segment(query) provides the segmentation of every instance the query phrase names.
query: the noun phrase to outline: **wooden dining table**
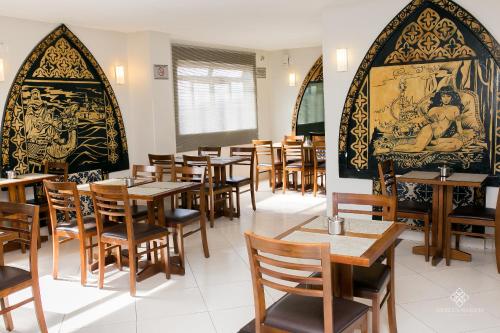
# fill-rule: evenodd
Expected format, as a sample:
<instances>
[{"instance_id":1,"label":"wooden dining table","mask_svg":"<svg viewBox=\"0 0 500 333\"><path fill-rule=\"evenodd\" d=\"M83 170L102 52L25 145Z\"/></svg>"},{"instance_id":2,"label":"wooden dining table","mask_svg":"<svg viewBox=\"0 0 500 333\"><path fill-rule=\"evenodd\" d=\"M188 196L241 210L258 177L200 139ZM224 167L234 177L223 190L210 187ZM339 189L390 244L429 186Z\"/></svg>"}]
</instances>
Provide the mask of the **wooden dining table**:
<instances>
[{"instance_id":1,"label":"wooden dining table","mask_svg":"<svg viewBox=\"0 0 500 333\"><path fill-rule=\"evenodd\" d=\"M430 249L430 254L432 257L432 265L437 265L443 258L445 246L445 226L446 218L453 208L453 188L457 186L472 187L476 188L481 187L488 176L487 174L461 173L454 173L450 176L446 178L440 177L439 172L423 171L411 171L405 174L396 176L397 182L403 182L424 184L431 185L433 189L432 210L432 237ZM471 254L455 249L451 249L451 258L456 260L471 261ZM425 255L425 246L416 246L412 249L414 254Z\"/></svg>"},{"instance_id":2,"label":"wooden dining table","mask_svg":"<svg viewBox=\"0 0 500 333\"><path fill-rule=\"evenodd\" d=\"M390 268L390 282L388 286L390 292L388 297L389 311L394 311L395 307L394 251L396 240L406 228L406 224L397 222L364 220L352 218L345 218L345 232L341 235L329 235L327 217L323 216L317 216L309 219L277 236L276 239L302 243L329 243L331 252L330 259L333 267L333 285L336 296L353 299L353 266L369 267L383 254L387 254L387 264ZM390 333L397 332L396 322L389 321ZM391 317L396 318L395 311Z\"/></svg>"},{"instance_id":3,"label":"wooden dining table","mask_svg":"<svg viewBox=\"0 0 500 333\"><path fill-rule=\"evenodd\" d=\"M29 174L18 175L15 179L0 178L0 188L8 187L9 199L10 202L26 203L26 195L25 188L27 185L31 185L42 182L46 179L50 180L59 177L58 175L48 174L29 173Z\"/></svg>"},{"instance_id":4,"label":"wooden dining table","mask_svg":"<svg viewBox=\"0 0 500 333\"><path fill-rule=\"evenodd\" d=\"M128 192L130 200L139 200L147 202L148 212L148 223L155 224L157 220L159 225L165 226L165 214L164 199L171 196L187 192L200 190L200 183L192 182L158 182L148 181L146 182L139 180L133 186L128 188ZM164 272L164 266L159 262L154 262L146 266L143 270L138 273L137 281L141 281L160 272ZM180 266L175 264L179 259L175 257L171 257L171 273L174 274L184 275L184 271ZM125 179L109 179L96 182L96 184L117 185L125 185ZM91 195L90 184L82 184L77 186L80 195Z\"/></svg>"}]
</instances>

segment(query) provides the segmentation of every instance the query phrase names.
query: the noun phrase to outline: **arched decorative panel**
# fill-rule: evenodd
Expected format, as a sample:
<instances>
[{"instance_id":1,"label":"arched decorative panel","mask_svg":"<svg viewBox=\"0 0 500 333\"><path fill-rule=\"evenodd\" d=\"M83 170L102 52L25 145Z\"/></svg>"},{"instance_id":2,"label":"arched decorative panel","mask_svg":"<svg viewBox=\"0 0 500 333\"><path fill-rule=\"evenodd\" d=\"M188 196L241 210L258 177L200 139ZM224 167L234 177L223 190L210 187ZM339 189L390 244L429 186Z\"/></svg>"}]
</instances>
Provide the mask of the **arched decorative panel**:
<instances>
[{"instance_id":1,"label":"arched decorative panel","mask_svg":"<svg viewBox=\"0 0 500 333\"><path fill-rule=\"evenodd\" d=\"M376 176L378 160L393 159L399 172L410 170L437 170L437 166L446 163L457 171L489 173L494 176L500 172L500 110L499 79L500 48L494 37L470 14L451 0L414 0L401 11L380 34L367 53L356 73L345 102L340 128L339 141L340 177L370 178Z\"/></svg>"},{"instance_id":2,"label":"arched decorative panel","mask_svg":"<svg viewBox=\"0 0 500 333\"><path fill-rule=\"evenodd\" d=\"M311 83L318 83L323 82L323 59L321 55L315 62L307 74L302 83L301 87L297 96L293 111L292 118L292 133L301 135L304 133L297 133L297 129L299 116L299 111L305 94L308 87Z\"/></svg>"},{"instance_id":3,"label":"arched decorative panel","mask_svg":"<svg viewBox=\"0 0 500 333\"><path fill-rule=\"evenodd\" d=\"M38 44L24 62L16 76L7 98L2 125L2 168L7 169L14 169L20 173L38 172L45 161L60 161L69 163L70 172L79 172L100 169L105 173L127 169L129 165L125 131L119 105L109 82L100 66L87 48L64 24L53 31Z\"/></svg>"}]
</instances>

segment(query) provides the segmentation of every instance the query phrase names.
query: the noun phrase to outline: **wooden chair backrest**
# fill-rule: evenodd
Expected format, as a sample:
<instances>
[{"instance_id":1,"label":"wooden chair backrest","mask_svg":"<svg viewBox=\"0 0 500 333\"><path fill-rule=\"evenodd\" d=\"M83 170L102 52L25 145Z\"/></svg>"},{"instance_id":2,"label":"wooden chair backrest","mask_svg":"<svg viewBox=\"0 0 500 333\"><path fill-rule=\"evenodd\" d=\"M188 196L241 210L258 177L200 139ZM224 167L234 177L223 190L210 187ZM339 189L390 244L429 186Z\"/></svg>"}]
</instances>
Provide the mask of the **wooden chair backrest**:
<instances>
[{"instance_id":1,"label":"wooden chair backrest","mask_svg":"<svg viewBox=\"0 0 500 333\"><path fill-rule=\"evenodd\" d=\"M12 242L16 242L26 246L29 248L29 259L31 276L34 278L38 278L38 261L37 257L38 251L39 219L39 206L20 203L0 202L0 231L5 232L14 232L18 237Z\"/></svg>"},{"instance_id":2,"label":"wooden chair backrest","mask_svg":"<svg viewBox=\"0 0 500 333\"><path fill-rule=\"evenodd\" d=\"M137 177L142 178L150 179L154 181L162 181L163 175L163 169L161 166L157 165L135 165L134 163L132 170L132 177L137 178Z\"/></svg>"},{"instance_id":3,"label":"wooden chair backrest","mask_svg":"<svg viewBox=\"0 0 500 333\"><path fill-rule=\"evenodd\" d=\"M255 162L255 148L253 147L230 147L230 156L248 157L250 159L245 161L235 163L235 165L242 165L249 166L250 168L250 179L253 180L253 174ZM232 178L233 174L233 165L230 165L230 175Z\"/></svg>"},{"instance_id":4,"label":"wooden chair backrest","mask_svg":"<svg viewBox=\"0 0 500 333\"><path fill-rule=\"evenodd\" d=\"M284 292L304 296L323 298L324 332L333 332L333 322L332 281L330 257L330 245L326 243L316 244L304 244L287 242L259 236L247 231L245 235L250 264L253 285L255 309L255 326L260 328L266 316L266 308L264 286ZM298 259L308 259L313 263L298 263ZM309 276L316 272L321 274L318 276ZM299 283L295 287L288 285L291 283ZM308 274L297 274L299 270ZM316 288L310 288L311 284ZM309 288L303 286L307 284Z\"/></svg>"},{"instance_id":5,"label":"wooden chair backrest","mask_svg":"<svg viewBox=\"0 0 500 333\"><path fill-rule=\"evenodd\" d=\"M206 176L205 180L210 186L208 187L212 187L213 183L213 177L211 163L210 156L197 156L183 155L183 161L185 166L205 166L206 168Z\"/></svg>"},{"instance_id":6,"label":"wooden chair backrest","mask_svg":"<svg viewBox=\"0 0 500 333\"><path fill-rule=\"evenodd\" d=\"M68 178L68 172L69 168L68 163L61 162L47 161L44 164L44 173L47 174L52 174L61 176L61 181L67 182Z\"/></svg>"},{"instance_id":7,"label":"wooden chair backrest","mask_svg":"<svg viewBox=\"0 0 500 333\"><path fill-rule=\"evenodd\" d=\"M285 165L289 160L293 160L295 164L296 163L299 162L299 158L301 163L304 163L304 153L303 144L305 144L301 141L284 141L282 144L282 160Z\"/></svg>"},{"instance_id":8,"label":"wooden chair backrest","mask_svg":"<svg viewBox=\"0 0 500 333\"><path fill-rule=\"evenodd\" d=\"M148 154L148 157L150 165L157 165L161 167L162 167L163 174L164 180L167 180L171 178L172 170L175 164L175 157L173 154L161 155L152 154Z\"/></svg>"},{"instance_id":9,"label":"wooden chair backrest","mask_svg":"<svg viewBox=\"0 0 500 333\"><path fill-rule=\"evenodd\" d=\"M378 167L379 177L381 188L382 194L387 196L391 196L393 195L397 197L397 184L395 174L394 164L393 160L386 160L378 163Z\"/></svg>"},{"instance_id":10,"label":"wooden chair backrest","mask_svg":"<svg viewBox=\"0 0 500 333\"><path fill-rule=\"evenodd\" d=\"M376 216L380 216L386 221L396 221L396 201L395 197L390 197L382 195L363 194L341 193L333 192L332 197L333 202L332 209L332 213L334 216L340 213L364 215ZM340 208L339 205L371 206L372 206L371 210L355 209L351 208L347 209ZM382 211L375 211L373 207L381 207Z\"/></svg>"},{"instance_id":11,"label":"wooden chair backrest","mask_svg":"<svg viewBox=\"0 0 500 333\"><path fill-rule=\"evenodd\" d=\"M220 157L221 155L221 147L219 146L202 146L198 147L198 156L203 156Z\"/></svg>"},{"instance_id":12,"label":"wooden chair backrest","mask_svg":"<svg viewBox=\"0 0 500 333\"><path fill-rule=\"evenodd\" d=\"M313 148L314 152L313 157L314 167L316 168L318 167L318 163L326 160L326 146L325 141L313 141Z\"/></svg>"},{"instance_id":13,"label":"wooden chair backrest","mask_svg":"<svg viewBox=\"0 0 500 333\"><path fill-rule=\"evenodd\" d=\"M275 160L275 150L273 146L273 142L269 140L252 140L252 143L255 149L255 162L257 165L261 163L273 163Z\"/></svg>"},{"instance_id":14,"label":"wooden chair backrest","mask_svg":"<svg viewBox=\"0 0 500 333\"><path fill-rule=\"evenodd\" d=\"M302 135L284 135L283 141L290 141L303 142L304 140L304 136Z\"/></svg>"},{"instance_id":15,"label":"wooden chair backrest","mask_svg":"<svg viewBox=\"0 0 500 333\"><path fill-rule=\"evenodd\" d=\"M55 182L47 180L44 180L44 184L51 221L51 226L55 234L55 229L59 223L57 215L58 212L63 214L67 223L73 215L76 219L79 231L82 236L84 232L83 219L83 215L81 209L80 196L79 196L76 183L72 182Z\"/></svg>"},{"instance_id":16,"label":"wooden chair backrest","mask_svg":"<svg viewBox=\"0 0 500 333\"><path fill-rule=\"evenodd\" d=\"M103 226L104 222L109 221L121 222L126 223L127 237L129 241L133 243L135 241L132 215L130 201L127 188L125 185L110 185L98 184L92 183L90 186L96 219L98 237L100 237L103 231Z\"/></svg>"}]
</instances>

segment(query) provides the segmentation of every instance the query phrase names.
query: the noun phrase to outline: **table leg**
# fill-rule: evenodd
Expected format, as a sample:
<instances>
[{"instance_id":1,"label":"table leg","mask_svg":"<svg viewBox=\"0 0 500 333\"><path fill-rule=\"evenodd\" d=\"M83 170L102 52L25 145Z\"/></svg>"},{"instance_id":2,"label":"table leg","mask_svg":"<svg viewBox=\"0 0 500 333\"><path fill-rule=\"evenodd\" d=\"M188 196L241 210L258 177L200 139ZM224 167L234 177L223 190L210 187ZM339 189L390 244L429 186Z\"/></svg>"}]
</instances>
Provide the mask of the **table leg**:
<instances>
[{"instance_id":1,"label":"table leg","mask_svg":"<svg viewBox=\"0 0 500 333\"><path fill-rule=\"evenodd\" d=\"M443 186L438 186L439 191L438 198L439 202L438 204L440 209L438 210L437 229L437 237L436 252L432 259L432 265L435 266L443 259L444 249L444 223L445 217L446 211L445 213L446 208L445 207L447 202L448 192Z\"/></svg>"},{"instance_id":2,"label":"table leg","mask_svg":"<svg viewBox=\"0 0 500 333\"><path fill-rule=\"evenodd\" d=\"M387 264L390 270L390 279L389 283L387 287L389 295L387 302L388 311L389 329L390 333L397 333L396 309L395 302L396 297L395 296L395 275L394 252L395 247L394 243L387 249Z\"/></svg>"},{"instance_id":3,"label":"table leg","mask_svg":"<svg viewBox=\"0 0 500 333\"><path fill-rule=\"evenodd\" d=\"M445 222L448 215L453 209L453 187L448 185L447 192L447 198L444 209L445 214L444 216L443 227ZM469 263L471 260L471 254L457 249L450 249L450 258L454 260L468 261ZM445 250L446 242L451 242L451 236L450 239L445 239L445 242L443 242L443 255L445 254ZM445 235L445 228L443 228L443 238Z\"/></svg>"},{"instance_id":4,"label":"table leg","mask_svg":"<svg viewBox=\"0 0 500 333\"><path fill-rule=\"evenodd\" d=\"M334 279L333 284L334 282L333 288L335 296L344 298L349 299L353 299L353 266L344 264L336 263L332 265L332 273L333 271L332 278Z\"/></svg>"}]
</instances>

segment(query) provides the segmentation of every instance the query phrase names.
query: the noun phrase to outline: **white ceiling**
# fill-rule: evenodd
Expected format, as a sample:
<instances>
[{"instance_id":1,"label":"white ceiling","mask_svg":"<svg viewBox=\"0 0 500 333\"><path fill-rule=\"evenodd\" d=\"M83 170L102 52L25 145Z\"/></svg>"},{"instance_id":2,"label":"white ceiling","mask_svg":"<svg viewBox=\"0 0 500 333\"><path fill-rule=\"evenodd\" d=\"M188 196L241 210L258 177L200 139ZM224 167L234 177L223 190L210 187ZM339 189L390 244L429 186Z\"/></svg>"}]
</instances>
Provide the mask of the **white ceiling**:
<instances>
[{"instance_id":1,"label":"white ceiling","mask_svg":"<svg viewBox=\"0 0 500 333\"><path fill-rule=\"evenodd\" d=\"M0 15L27 19L125 32L131 32L148 30L169 33L173 39L184 40L254 49L273 50L321 45L321 13L327 6L339 0L78 0L12 0L1 2Z\"/></svg>"}]
</instances>

